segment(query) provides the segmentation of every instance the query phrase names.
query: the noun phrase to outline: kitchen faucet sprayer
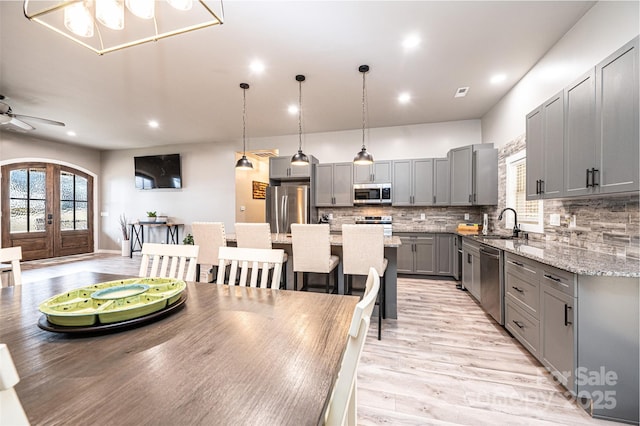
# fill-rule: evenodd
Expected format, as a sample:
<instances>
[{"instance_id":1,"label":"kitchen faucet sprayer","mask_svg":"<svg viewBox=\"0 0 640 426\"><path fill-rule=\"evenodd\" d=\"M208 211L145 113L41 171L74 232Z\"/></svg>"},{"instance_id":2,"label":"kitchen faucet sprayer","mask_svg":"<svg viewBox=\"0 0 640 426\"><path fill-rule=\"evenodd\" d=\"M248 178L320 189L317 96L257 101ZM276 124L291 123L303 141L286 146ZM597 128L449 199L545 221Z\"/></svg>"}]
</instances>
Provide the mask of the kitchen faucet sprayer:
<instances>
[{"instance_id":1,"label":"kitchen faucet sprayer","mask_svg":"<svg viewBox=\"0 0 640 426\"><path fill-rule=\"evenodd\" d=\"M514 215L514 220L513 237L518 239L518 235L521 230L520 230L517 219L517 212L512 208L508 207L503 209L500 213L498 217L498 220L502 220L504 212L508 210L512 211Z\"/></svg>"}]
</instances>

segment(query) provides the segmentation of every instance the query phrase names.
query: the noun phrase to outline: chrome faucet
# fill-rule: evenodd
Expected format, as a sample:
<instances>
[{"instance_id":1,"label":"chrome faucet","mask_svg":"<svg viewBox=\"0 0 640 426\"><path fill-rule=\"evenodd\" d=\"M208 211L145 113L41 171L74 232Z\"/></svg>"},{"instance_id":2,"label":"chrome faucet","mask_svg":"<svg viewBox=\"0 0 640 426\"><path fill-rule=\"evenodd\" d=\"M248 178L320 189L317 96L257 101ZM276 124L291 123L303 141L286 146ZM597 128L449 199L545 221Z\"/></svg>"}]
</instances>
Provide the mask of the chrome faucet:
<instances>
[{"instance_id":1,"label":"chrome faucet","mask_svg":"<svg viewBox=\"0 0 640 426\"><path fill-rule=\"evenodd\" d=\"M498 221L503 219L503 215L505 211L510 210L513 212L514 216L514 220L513 237L518 239L518 235L521 231L518 224L517 217L517 212L512 208L507 207L503 209L500 213L498 217Z\"/></svg>"}]
</instances>

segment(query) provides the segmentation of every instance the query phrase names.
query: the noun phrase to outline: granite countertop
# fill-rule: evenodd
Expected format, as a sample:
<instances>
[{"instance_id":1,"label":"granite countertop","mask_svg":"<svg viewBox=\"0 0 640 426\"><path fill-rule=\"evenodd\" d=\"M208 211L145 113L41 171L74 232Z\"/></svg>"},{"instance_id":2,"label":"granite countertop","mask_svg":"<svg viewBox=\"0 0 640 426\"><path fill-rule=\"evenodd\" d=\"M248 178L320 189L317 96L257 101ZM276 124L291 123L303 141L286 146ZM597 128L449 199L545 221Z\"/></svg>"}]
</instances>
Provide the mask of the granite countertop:
<instances>
[{"instance_id":1,"label":"granite countertop","mask_svg":"<svg viewBox=\"0 0 640 426\"><path fill-rule=\"evenodd\" d=\"M291 234L272 234L272 244L292 244ZM384 246L398 248L401 244L401 239L397 236L384 236ZM336 246L342 246L342 235L335 234L331 234L330 239L331 245ZM234 234L226 234L226 241L231 242L236 242L236 238Z\"/></svg>"},{"instance_id":2,"label":"granite countertop","mask_svg":"<svg viewBox=\"0 0 640 426\"><path fill-rule=\"evenodd\" d=\"M509 240L505 239L493 239L485 238L481 235L457 232L455 233L486 245L512 253L580 275L640 278L640 260L587 250L552 242L543 242L520 239Z\"/></svg>"}]
</instances>

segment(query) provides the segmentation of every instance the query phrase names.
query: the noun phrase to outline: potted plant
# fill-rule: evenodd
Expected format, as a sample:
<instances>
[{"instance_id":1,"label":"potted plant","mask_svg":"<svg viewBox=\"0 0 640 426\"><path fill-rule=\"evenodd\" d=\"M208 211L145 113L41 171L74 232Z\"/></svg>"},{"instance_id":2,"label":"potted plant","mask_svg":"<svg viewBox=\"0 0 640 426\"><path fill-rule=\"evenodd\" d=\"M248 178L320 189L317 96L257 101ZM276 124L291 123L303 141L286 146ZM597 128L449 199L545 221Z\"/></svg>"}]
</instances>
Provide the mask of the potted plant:
<instances>
[{"instance_id":1,"label":"potted plant","mask_svg":"<svg viewBox=\"0 0 640 426\"><path fill-rule=\"evenodd\" d=\"M189 233L184 237L183 242L184 245L194 245L194 240L192 234Z\"/></svg>"},{"instance_id":2,"label":"potted plant","mask_svg":"<svg viewBox=\"0 0 640 426\"><path fill-rule=\"evenodd\" d=\"M156 211L147 211L147 221L150 222L155 222L157 217Z\"/></svg>"},{"instance_id":3,"label":"potted plant","mask_svg":"<svg viewBox=\"0 0 640 426\"><path fill-rule=\"evenodd\" d=\"M122 233L121 248L121 254L124 258L130 256L130 251L129 230L129 226L125 213L121 213L119 220L120 228Z\"/></svg>"}]
</instances>

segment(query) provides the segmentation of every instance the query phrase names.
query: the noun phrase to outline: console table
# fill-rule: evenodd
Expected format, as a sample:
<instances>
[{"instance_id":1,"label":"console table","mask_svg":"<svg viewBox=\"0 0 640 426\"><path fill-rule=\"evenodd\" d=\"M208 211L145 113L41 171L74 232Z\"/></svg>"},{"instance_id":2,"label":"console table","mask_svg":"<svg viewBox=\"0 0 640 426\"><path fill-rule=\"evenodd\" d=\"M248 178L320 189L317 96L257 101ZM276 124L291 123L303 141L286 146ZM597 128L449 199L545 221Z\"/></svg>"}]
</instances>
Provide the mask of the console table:
<instances>
[{"instance_id":1,"label":"console table","mask_svg":"<svg viewBox=\"0 0 640 426\"><path fill-rule=\"evenodd\" d=\"M130 239L130 259L134 252L139 252L142 250L142 246L144 242L144 231L145 227L153 228L162 227L166 228L165 244L179 244L179 227L184 224L170 223L142 222L129 224L131 228Z\"/></svg>"}]
</instances>

